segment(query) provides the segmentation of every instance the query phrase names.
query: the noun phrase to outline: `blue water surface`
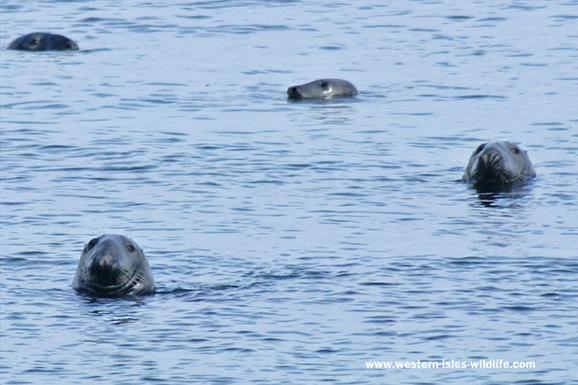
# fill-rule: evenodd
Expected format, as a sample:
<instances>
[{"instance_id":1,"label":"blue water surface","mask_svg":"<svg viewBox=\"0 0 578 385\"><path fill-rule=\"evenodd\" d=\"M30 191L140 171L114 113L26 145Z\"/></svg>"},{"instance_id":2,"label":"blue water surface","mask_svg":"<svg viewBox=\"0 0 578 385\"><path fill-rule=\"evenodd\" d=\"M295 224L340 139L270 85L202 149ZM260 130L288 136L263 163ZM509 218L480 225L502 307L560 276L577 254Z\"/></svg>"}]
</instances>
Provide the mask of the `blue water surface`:
<instances>
[{"instance_id":1,"label":"blue water surface","mask_svg":"<svg viewBox=\"0 0 578 385\"><path fill-rule=\"evenodd\" d=\"M422 384L578 384L578 2L574 0L389 1L221 0L156 2L144 0L63 1L4 1L0 4L1 87L0 378L1 384ZM136 240L147 254L158 285L157 295L135 299L95 299L75 294L70 285L84 243L103 233L122 233ZM484 195L459 181L471 152L483 141L512 140L527 150L539 177L519 190ZM444 360L498 359L536 362L536 369L365 369L366 360ZM361 90L356 99L306 103L287 102L286 87L324 77L345 78ZM81 51L36 53L4 50L13 38L36 30L63 34L78 42Z\"/></svg>"}]
</instances>

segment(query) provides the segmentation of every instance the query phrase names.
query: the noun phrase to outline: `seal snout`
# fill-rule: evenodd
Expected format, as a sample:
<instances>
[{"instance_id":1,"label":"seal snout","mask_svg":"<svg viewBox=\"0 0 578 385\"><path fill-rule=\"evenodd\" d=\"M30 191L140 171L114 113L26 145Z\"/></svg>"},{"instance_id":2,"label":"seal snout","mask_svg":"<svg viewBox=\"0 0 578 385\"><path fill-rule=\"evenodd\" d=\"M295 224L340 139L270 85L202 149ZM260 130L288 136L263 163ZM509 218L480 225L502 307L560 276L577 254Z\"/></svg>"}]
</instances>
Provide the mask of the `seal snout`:
<instances>
[{"instance_id":1,"label":"seal snout","mask_svg":"<svg viewBox=\"0 0 578 385\"><path fill-rule=\"evenodd\" d=\"M106 253L106 254L99 256L96 257L91 266L94 269L113 269L117 267L116 264L117 266L116 260L111 253Z\"/></svg>"},{"instance_id":2,"label":"seal snout","mask_svg":"<svg viewBox=\"0 0 578 385\"><path fill-rule=\"evenodd\" d=\"M109 286L118 284L120 282L121 272L121 268L117 259L112 253L104 253L95 257L89 268L89 271L92 277L102 286Z\"/></svg>"},{"instance_id":3,"label":"seal snout","mask_svg":"<svg viewBox=\"0 0 578 385\"><path fill-rule=\"evenodd\" d=\"M502 168L501 165L503 163L501 155L499 153L491 151L487 151L480 156L478 160L477 171L477 175L490 179L495 178L497 175L499 170Z\"/></svg>"},{"instance_id":4,"label":"seal snout","mask_svg":"<svg viewBox=\"0 0 578 385\"><path fill-rule=\"evenodd\" d=\"M300 99L301 97L301 95L298 90L297 86L292 86L288 88L287 93L289 98L296 99Z\"/></svg>"},{"instance_id":5,"label":"seal snout","mask_svg":"<svg viewBox=\"0 0 578 385\"><path fill-rule=\"evenodd\" d=\"M89 266L89 273L99 285L105 286L118 285L122 280L122 275L123 267L121 263L121 259L122 251L116 243L111 240L104 240L94 247Z\"/></svg>"}]
</instances>

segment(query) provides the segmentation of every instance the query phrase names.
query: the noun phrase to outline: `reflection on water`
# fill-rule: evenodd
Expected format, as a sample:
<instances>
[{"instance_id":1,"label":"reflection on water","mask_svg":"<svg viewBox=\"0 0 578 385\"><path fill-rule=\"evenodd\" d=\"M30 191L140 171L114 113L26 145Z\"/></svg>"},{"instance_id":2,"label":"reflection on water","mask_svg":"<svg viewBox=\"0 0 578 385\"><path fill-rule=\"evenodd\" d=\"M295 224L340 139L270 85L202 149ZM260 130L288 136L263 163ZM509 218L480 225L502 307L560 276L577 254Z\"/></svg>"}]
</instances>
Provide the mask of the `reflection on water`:
<instances>
[{"instance_id":1,"label":"reflection on water","mask_svg":"<svg viewBox=\"0 0 578 385\"><path fill-rule=\"evenodd\" d=\"M476 191L478 195L479 201L484 207L495 207L500 200L506 201L506 206L512 208L525 206L525 202L531 195L531 183L524 185L516 184L512 185L494 186L477 186L473 187Z\"/></svg>"},{"instance_id":2,"label":"reflection on water","mask_svg":"<svg viewBox=\"0 0 578 385\"><path fill-rule=\"evenodd\" d=\"M289 121L301 126L319 128L325 130L325 126L331 126L326 129L330 130L337 126L346 126L352 122L355 117L356 111L353 106L345 103L352 103L352 101L346 102L336 102L334 99L329 101L311 101L289 102L291 103L308 104L308 106L300 106L292 111L296 114L289 117ZM306 114L300 109L305 108Z\"/></svg>"}]
</instances>

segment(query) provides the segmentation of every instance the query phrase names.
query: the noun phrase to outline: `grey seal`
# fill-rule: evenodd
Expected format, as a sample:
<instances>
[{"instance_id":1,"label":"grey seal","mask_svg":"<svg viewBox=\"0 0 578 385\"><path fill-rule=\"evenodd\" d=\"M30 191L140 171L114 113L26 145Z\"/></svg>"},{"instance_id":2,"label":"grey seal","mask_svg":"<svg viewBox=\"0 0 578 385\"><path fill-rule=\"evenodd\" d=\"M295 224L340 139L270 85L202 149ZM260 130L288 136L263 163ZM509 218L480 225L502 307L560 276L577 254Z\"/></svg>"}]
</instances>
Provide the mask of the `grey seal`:
<instances>
[{"instance_id":1,"label":"grey seal","mask_svg":"<svg viewBox=\"0 0 578 385\"><path fill-rule=\"evenodd\" d=\"M20 37L11 42L7 49L34 51L72 51L79 50L77 43L66 37L61 35L48 33L35 32Z\"/></svg>"},{"instance_id":2,"label":"grey seal","mask_svg":"<svg viewBox=\"0 0 578 385\"><path fill-rule=\"evenodd\" d=\"M85 246L80 258L72 285L75 290L96 296L115 297L130 295L152 294L155 290L155 283L148 262L142 249L132 240L122 235L106 234L89 241Z\"/></svg>"},{"instance_id":3,"label":"grey seal","mask_svg":"<svg viewBox=\"0 0 578 385\"><path fill-rule=\"evenodd\" d=\"M287 91L288 97L290 99L296 100L309 99L325 99L341 97L351 97L358 94L356 87L348 81L340 79L319 79L305 84L289 87Z\"/></svg>"},{"instance_id":4,"label":"grey seal","mask_svg":"<svg viewBox=\"0 0 578 385\"><path fill-rule=\"evenodd\" d=\"M463 176L463 180L477 186L486 186L490 185L503 186L525 182L535 177L536 173L528 156L526 151L522 150L519 146L511 142L505 141L499 142L490 142L479 145L470 158Z\"/></svg>"}]
</instances>

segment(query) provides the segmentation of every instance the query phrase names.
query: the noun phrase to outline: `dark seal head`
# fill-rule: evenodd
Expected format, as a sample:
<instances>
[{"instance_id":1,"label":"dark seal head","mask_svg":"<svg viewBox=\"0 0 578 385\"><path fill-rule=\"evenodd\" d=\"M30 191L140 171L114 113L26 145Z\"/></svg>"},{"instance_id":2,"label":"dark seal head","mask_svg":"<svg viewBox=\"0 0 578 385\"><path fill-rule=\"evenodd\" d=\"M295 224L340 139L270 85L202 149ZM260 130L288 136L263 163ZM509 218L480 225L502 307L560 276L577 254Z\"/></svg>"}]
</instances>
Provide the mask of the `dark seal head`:
<instances>
[{"instance_id":1,"label":"dark seal head","mask_svg":"<svg viewBox=\"0 0 578 385\"><path fill-rule=\"evenodd\" d=\"M56 34L35 32L20 37L11 42L7 49L33 51L72 51L79 50L77 43L64 36Z\"/></svg>"},{"instance_id":2,"label":"dark seal head","mask_svg":"<svg viewBox=\"0 0 578 385\"><path fill-rule=\"evenodd\" d=\"M325 99L341 97L351 97L357 95L358 91L353 84L345 80L337 79L320 79L305 84L289 87L287 91L288 97L290 99L296 100L309 99Z\"/></svg>"},{"instance_id":3,"label":"dark seal head","mask_svg":"<svg viewBox=\"0 0 578 385\"><path fill-rule=\"evenodd\" d=\"M464 181L469 182L477 186L502 186L525 182L535 177L536 173L526 152L513 143L504 141L505 142L494 142L484 143L478 146L471 156L465 171L463 178Z\"/></svg>"},{"instance_id":4,"label":"dark seal head","mask_svg":"<svg viewBox=\"0 0 578 385\"><path fill-rule=\"evenodd\" d=\"M75 276L72 283L74 289L94 296L115 297L134 295L150 294L154 292L155 288L154 280L147 260L141 248L132 240L121 235L107 234L91 240L86 244L80 258Z\"/></svg>"}]
</instances>

